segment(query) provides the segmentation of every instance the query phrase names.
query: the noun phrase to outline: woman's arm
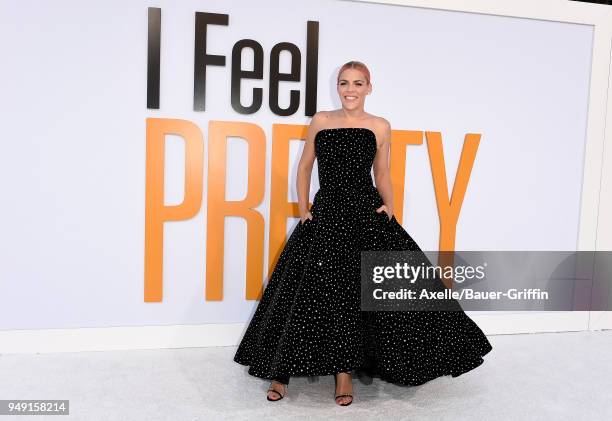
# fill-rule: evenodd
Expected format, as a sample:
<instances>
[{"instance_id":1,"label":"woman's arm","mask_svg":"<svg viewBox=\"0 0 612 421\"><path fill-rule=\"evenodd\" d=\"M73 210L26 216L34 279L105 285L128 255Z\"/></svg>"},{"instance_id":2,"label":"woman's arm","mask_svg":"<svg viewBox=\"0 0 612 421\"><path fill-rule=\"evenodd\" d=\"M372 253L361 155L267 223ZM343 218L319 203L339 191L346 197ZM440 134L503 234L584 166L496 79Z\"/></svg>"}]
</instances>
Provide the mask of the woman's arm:
<instances>
[{"instance_id":1,"label":"woman's arm","mask_svg":"<svg viewBox=\"0 0 612 421\"><path fill-rule=\"evenodd\" d=\"M315 154L314 141L316 134L322 127L324 117L324 112L317 112L313 117L308 128L305 143L298 166L297 175L296 186L298 198L298 205L301 222L304 222L306 218L312 219L309 209L309 195L312 170L316 156Z\"/></svg>"},{"instance_id":2,"label":"woman's arm","mask_svg":"<svg viewBox=\"0 0 612 421\"><path fill-rule=\"evenodd\" d=\"M391 127L389 122L385 119L381 119L382 123L377 131L380 140L373 166L373 172L377 189L384 203L383 207L377 209L377 211L384 209L387 213L390 220L393 215L393 194L390 173L389 162L391 135Z\"/></svg>"}]
</instances>

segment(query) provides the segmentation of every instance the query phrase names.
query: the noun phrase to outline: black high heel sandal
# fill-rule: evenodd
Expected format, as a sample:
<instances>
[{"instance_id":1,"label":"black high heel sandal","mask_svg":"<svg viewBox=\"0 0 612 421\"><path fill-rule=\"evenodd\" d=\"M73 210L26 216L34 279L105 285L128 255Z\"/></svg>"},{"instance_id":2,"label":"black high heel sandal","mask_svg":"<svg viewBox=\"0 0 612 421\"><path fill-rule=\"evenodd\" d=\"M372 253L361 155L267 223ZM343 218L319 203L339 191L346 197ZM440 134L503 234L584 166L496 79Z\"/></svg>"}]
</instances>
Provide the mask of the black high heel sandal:
<instances>
[{"instance_id":1,"label":"black high heel sandal","mask_svg":"<svg viewBox=\"0 0 612 421\"><path fill-rule=\"evenodd\" d=\"M267 400L273 402L278 401L284 398L284 395L272 388L272 386L270 386L270 387L267 391L267 393L272 392L276 393L276 394L281 397L275 399L271 399L270 396L267 396ZM286 389L287 385L282 384L286 391ZM278 382L276 383L283 384L279 382Z\"/></svg>"},{"instance_id":2,"label":"black high heel sandal","mask_svg":"<svg viewBox=\"0 0 612 421\"><path fill-rule=\"evenodd\" d=\"M343 393L345 394L341 394L335 395L335 403L341 406L346 406L350 405L353 401L353 395L348 393ZM352 399L347 403L338 403L338 398L342 398L340 397L349 397ZM334 376L335 383L335 387L337 387L337 378L336 374L341 374L337 372ZM347 372L342 374L353 374ZM351 376L351 380L352 382L352 378Z\"/></svg>"}]
</instances>

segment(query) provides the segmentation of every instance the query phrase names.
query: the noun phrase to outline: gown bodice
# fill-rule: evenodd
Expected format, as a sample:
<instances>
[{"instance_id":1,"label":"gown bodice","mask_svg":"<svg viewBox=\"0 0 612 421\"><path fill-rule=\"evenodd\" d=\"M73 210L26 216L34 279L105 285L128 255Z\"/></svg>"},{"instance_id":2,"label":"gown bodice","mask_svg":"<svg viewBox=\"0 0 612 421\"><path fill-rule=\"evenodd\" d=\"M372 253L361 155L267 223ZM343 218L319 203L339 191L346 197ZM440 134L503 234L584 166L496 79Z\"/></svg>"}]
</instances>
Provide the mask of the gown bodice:
<instances>
[{"instance_id":1,"label":"gown bodice","mask_svg":"<svg viewBox=\"0 0 612 421\"><path fill-rule=\"evenodd\" d=\"M367 128L337 128L321 129L315 136L315 153L317 158L319 185L321 189L354 189L371 188L374 184L371 175L371 170L377 149L376 137L373 131Z\"/></svg>"}]
</instances>

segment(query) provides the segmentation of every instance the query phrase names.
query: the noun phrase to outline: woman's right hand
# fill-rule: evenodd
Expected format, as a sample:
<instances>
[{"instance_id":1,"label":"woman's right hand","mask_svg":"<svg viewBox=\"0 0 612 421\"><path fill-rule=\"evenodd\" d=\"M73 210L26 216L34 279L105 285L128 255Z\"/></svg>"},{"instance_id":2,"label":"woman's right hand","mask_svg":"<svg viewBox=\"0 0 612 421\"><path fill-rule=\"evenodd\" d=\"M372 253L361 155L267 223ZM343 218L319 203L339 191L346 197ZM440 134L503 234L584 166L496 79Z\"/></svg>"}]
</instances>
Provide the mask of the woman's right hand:
<instances>
[{"instance_id":1,"label":"woman's right hand","mask_svg":"<svg viewBox=\"0 0 612 421\"><path fill-rule=\"evenodd\" d=\"M304 223L307 219L312 220L313 217L310 211L305 212L300 218L300 223Z\"/></svg>"}]
</instances>

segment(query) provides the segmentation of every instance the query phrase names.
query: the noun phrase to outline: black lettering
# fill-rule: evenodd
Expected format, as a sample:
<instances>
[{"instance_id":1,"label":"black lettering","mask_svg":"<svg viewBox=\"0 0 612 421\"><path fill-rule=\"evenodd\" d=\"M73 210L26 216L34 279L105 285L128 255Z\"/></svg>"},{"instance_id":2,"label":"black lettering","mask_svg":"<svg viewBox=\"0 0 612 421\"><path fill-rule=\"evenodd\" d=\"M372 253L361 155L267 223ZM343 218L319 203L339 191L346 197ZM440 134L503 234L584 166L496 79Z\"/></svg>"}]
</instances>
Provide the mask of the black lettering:
<instances>
[{"instance_id":1,"label":"black lettering","mask_svg":"<svg viewBox=\"0 0 612 421\"><path fill-rule=\"evenodd\" d=\"M253 97L252 104L248 106L244 106L240 103L241 91L241 79L254 79L263 80L263 48L257 41L250 39L242 39L235 44L232 50L231 88L231 103L234 110L242 114L253 114L261 108L263 94L261 88L253 88ZM241 66L242 50L245 48L252 48L254 55L254 63L253 70L243 70Z\"/></svg>"},{"instance_id":2,"label":"black lettering","mask_svg":"<svg viewBox=\"0 0 612 421\"><path fill-rule=\"evenodd\" d=\"M282 42L275 45L272 49L270 55L269 85L270 89L269 96L269 107L272 112L280 116L288 116L293 114L299 109L300 95L300 90L291 90L289 104L288 108L284 109L280 107L278 102L279 98L279 81L291 81L295 82L300 80L301 70L301 53L298 47L294 44L286 42ZM287 50L291 56L291 69L290 73L280 73L279 69L280 53Z\"/></svg>"},{"instance_id":3,"label":"black lettering","mask_svg":"<svg viewBox=\"0 0 612 421\"><path fill-rule=\"evenodd\" d=\"M319 21L307 21L307 40L306 63L306 77L305 100L305 115L311 117L316 113L317 103L317 91L318 69L318 56L319 34Z\"/></svg>"},{"instance_id":4,"label":"black lettering","mask_svg":"<svg viewBox=\"0 0 612 421\"><path fill-rule=\"evenodd\" d=\"M148 29L147 52L147 108L152 109L159 109L160 81L160 45L161 23L161 8L148 7Z\"/></svg>"},{"instance_id":5,"label":"black lettering","mask_svg":"<svg viewBox=\"0 0 612 421\"><path fill-rule=\"evenodd\" d=\"M201 12L196 12L195 33L194 70L194 111L205 111L206 83L207 66L225 66L225 56L217 55L209 55L206 50L207 42L207 25L228 25L229 17L227 14L221 14Z\"/></svg>"}]
</instances>

